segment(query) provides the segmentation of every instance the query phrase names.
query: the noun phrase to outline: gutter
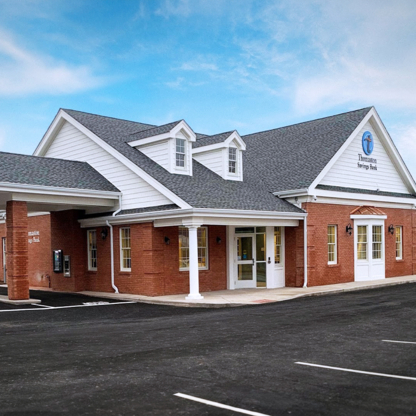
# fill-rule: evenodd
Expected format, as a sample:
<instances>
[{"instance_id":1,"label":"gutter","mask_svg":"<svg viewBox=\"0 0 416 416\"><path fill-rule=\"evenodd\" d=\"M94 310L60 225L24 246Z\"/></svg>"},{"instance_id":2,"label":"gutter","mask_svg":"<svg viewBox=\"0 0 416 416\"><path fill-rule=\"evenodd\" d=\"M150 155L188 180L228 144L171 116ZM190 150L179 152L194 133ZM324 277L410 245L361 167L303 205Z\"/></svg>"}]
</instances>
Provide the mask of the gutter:
<instances>
[{"instance_id":1,"label":"gutter","mask_svg":"<svg viewBox=\"0 0 416 416\"><path fill-rule=\"evenodd\" d=\"M106 224L110 229L110 237L111 267L111 281L112 289L113 287L115 293L119 294L119 290L118 288L115 284L114 267L114 250L113 231L113 227L110 223L109 220L106 220ZM122 197L120 193L119 198L119 208L112 215L112 217L114 217L121 211L122 207Z\"/></svg>"}]
</instances>

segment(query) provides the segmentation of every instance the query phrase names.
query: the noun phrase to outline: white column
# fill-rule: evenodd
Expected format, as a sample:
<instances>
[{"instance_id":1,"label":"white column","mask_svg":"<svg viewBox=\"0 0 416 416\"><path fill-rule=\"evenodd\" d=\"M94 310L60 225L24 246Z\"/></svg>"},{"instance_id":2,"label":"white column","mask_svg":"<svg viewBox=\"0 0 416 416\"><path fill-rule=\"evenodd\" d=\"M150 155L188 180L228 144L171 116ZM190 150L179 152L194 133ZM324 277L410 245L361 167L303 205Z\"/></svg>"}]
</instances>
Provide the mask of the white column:
<instances>
[{"instance_id":1,"label":"white column","mask_svg":"<svg viewBox=\"0 0 416 416\"><path fill-rule=\"evenodd\" d=\"M198 243L197 232L198 226L192 225L187 227L189 231L189 276L190 292L186 299L187 300L199 300L204 298L199 292L199 281L198 258Z\"/></svg>"}]
</instances>

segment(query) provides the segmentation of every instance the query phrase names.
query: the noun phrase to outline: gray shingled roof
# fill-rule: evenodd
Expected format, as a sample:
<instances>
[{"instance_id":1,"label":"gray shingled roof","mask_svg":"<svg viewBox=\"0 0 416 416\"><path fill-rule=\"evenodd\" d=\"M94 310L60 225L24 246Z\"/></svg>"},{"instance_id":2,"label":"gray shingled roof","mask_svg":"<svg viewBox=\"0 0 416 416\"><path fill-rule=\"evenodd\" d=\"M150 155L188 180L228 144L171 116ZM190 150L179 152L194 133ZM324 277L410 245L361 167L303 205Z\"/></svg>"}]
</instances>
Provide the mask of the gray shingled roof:
<instances>
[{"instance_id":1,"label":"gray shingled roof","mask_svg":"<svg viewBox=\"0 0 416 416\"><path fill-rule=\"evenodd\" d=\"M46 186L63 188L86 189L91 190L121 192L116 187L87 163L83 162L33 156L0 152L0 183L7 183Z\"/></svg>"},{"instance_id":2,"label":"gray shingled roof","mask_svg":"<svg viewBox=\"0 0 416 416\"><path fill-rule=\"evenodd\" d=\"M205 136L196 140L196 142L193 142L192 145L193 148L197 148L210 145L224 142L234 131L228 131L230 132L226 132L210 136Z\"/></svg>"},{"instance_id":3,"label":"gray shingled roof","mask_svg":"<svg viewBox=\"0 0 416 416\"><path fill-rule=\"evenodd\" d=\"M247 135L242 137L247 146L247 150L243 154L244 176L253 184L260 178L269 191L273 192L306 188L312 183L336 153L369 111L371 106L363 109L267 131Z\"/></svg>"},{"instance_id":4,"label":"gray shingled roof","mask_svg":"<svg viewBox=\"0 0 416 416\"><path fill-rule=\"evenodd\" d=\"M132 140L130 134L142 130L146 130L154 127L154 126L95 115L73 110L63 110L95 134L170 190L191 206L195 208L234 209L267 211L288 212L298 213L303 211L291 204L274 196L262 184L261 180L254 184L248 182L230 181L223 179L198 162L193 161L193 176L172 174L138 150L132 147L127 143Z\"/></svg>"},{"instance_id":5,"label":"gray shingled roof","mask_svg":"<svg viewBox=\"0 0 416 416\"><path fill-rule=\"evenodd\" d=\"M162 134L170 132L175 126L179 124L182 120L170 123L160 126L149 129L144 130L134 133L130 135L132 141L138 140L151 137Z\"/></svg>"}]
</instances>

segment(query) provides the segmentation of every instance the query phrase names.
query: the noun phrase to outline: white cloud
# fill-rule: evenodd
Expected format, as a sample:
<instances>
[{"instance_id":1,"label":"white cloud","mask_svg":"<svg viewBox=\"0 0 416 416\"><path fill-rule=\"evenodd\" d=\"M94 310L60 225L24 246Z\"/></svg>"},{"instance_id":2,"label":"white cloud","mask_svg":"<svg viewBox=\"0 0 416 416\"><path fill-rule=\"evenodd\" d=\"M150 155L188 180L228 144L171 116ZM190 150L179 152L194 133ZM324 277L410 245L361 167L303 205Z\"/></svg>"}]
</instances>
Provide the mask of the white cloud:
<instances>
[{"instance_id":1,"label":"white cloud","mask_svg":"<svg viewBox=\"0 0 416 416\"><path fill-rule=\"evenodd\" d=\"M1 73L0 82L0 95L7 96L32 94L36 93L59 94L65 94L78 92L97 87L107 82L103 77L95 76L92 71L88 66L72 66L65 62L59 62L50 57L37 54L28 51L18 46L14 40L6 34L0 32L0 69Z\"/></svg>"},{"instance_id":2,"label":"white cloud","mask_svg":"<svg viewBox=\"0 0 416 416\"><path fill-rule=\"evenodd\" d=\"M160 15L168 19L170 16L181 16L185 17L189 16L192 12L192 8L190 7L189 0L165 0L163 5L155 11L155 15Z\"/></svg>"}]
</instances>

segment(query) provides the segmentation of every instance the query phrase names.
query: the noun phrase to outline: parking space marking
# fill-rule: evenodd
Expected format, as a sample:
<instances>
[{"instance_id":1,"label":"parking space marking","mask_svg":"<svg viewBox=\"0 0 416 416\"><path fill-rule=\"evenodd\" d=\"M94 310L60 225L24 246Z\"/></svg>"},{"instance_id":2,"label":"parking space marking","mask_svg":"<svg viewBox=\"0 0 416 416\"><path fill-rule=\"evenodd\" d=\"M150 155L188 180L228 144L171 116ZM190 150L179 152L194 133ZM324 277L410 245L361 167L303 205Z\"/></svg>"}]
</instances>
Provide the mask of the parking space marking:
<instances>
[{"instance_id":1,"label":"parking space marking","mask_svg":"<svg viewBox=\"0 0 416 416\"><path fill-rule=\"evenodd\" d=\"M255 416L268 416L268 415L261 413L251 411L238 408L211 401L188 395L180 393L174 393L175 396L194 401L202 403L207 405L225 409L244 414Z\"/></svg>"},{"instance_id":2,"label":"parking space marking","mask_svg":"<svg viewBox=\"0 0 416 416\"><path fill-rule=\"evenodd\" d=\"M0 314L2 312L7 312L28 311L41 311L52 310L61 309L74 308L85 307L106 306L125 304L127 304L138 303L134 301L127 301L125 302L117 302L101 304L101 303L85 304L80 305L60 306L52 307L44 305L42 305L45 308L36 308L18 309L14 309L0 310ZM36 305L36 306L40 306L41 305Z\"/></svg>"},{"instance_id":3,"label":"parking space marking","mask_svg":"<svg viewBox=\"0 0 416 416\"><path fill-rule=\"evenodd\" d=\"M411 344L416 344L416 342L404 341L388 340L381 340L384 342L396 343Z\"/></svg>"},{"instance_id":4,"label":"parking space marking","mask_svg":"<svg viewBox=\"0 0 416 416\"><path fill-rule=\"evenodd\" d=\"M381 373L363 371L343 368L328 366L316 364L301 362L295 362L295 364L298 364L308 366L328 369L347 372L362 374L378 376L383 377L400 379L416 381L416 377L412 377L396 375Z\"/></svg>"},{"instance_id":5,"label":"parking space marking","mask_svg":"<svg viewBox=\"0 0 416 416\"><path fill-rule=\"evenodd\" d=\"M53 309L54 307L42 304L36 304L34 303L30 305L35 306L46 308L51 308Z\"/></svg>"}]
</instances>

